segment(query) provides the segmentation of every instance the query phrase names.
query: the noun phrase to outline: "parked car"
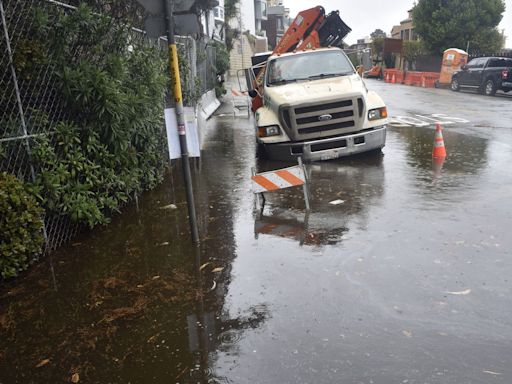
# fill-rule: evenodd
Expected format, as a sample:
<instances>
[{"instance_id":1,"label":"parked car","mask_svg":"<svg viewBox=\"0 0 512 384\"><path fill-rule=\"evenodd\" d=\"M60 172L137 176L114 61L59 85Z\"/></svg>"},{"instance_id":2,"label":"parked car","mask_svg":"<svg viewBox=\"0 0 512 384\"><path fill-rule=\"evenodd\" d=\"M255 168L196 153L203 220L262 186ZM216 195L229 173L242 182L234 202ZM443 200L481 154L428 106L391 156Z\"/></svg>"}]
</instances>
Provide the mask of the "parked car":
<instances>
[{"instance_id":1,"label":"parked car","mask_svg":"<svg viewBox=\"0 0 512 384\"><path fill-rule=\"evenodd\" d=\"M450 88L454 91L458 91L462 88L471 88L476 89L481 93L490 96L494 95L499 90L506 92L512 91L512 58L496 57L482 57L473 59L460 70L453 74Z\"/></svg>"}]
</instances>

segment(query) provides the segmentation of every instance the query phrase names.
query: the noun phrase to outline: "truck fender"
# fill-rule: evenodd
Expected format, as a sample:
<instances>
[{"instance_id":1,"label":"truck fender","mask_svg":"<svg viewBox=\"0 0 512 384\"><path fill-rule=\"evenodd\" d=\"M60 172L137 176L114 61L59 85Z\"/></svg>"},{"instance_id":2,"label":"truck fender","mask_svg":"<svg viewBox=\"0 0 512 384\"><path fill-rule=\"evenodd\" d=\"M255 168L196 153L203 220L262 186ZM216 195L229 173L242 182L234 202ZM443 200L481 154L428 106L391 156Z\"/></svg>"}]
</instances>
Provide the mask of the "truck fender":
<instances>
[{"instance_id":1,"label":"truck fender","mask_svg":"<svg viewBox=\"0 0 512 384\"><path fill-rule=\"evenodd\" d=\"M368 91L366 101L367 103L366 108L366 112L367 112L372 109L384 107L386 105L385 104L381 97L374 91Z\"/></svg>"},{"instance_id":2,"label":"truck fender","mask_svg":"<svg viewBox=\"0 0 512 384\"><path fill-rule=\"evenodd\" d=\"M273 125L277 125L280 127L281 135L264 138L258 138L259 141L269 144L272 143L285 142L290 140L288 136L282 126L276 113L271 109L265 106L258 109L255 114L255 118L256 130L260 127L264 127Z\"/></svg>"},{"instance_id":3,"label":"truck fender","mask_svg":"<svg viewBox=\"0 0 512 384\"><path fill-rule=\"evenodd\" d=\"M259 108L258 108L255 114L256 124L259 127L273 125L280 125L279 119L277 115L270 109L264 106Z\"/></svg>"}]
</instances>

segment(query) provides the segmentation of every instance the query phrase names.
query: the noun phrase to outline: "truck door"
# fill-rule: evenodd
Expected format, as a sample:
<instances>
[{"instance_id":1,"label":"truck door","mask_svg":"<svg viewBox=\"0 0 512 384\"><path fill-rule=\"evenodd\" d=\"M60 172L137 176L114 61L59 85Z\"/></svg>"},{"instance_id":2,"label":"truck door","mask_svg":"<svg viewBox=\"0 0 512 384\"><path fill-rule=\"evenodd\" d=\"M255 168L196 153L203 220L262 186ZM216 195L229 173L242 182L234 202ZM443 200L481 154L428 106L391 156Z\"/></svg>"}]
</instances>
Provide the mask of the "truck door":
<instances>
[{"instance_id":1,"label":"truck door","mask_svg":"<svg viewBox=\"0 0 512 384\"><path fill-rule=\"evenodd\" d=\"M478 59L474 59L475 63L473 67L469 69L469 74L468 85L478 87L482 85L483 79L483 71L488 59L484 58L476 58Z\"/></svg>"},{"instance_id":2,"label":"truck door","mask_svg":"<svg viewBox=\"0 0 512 384\"><path fill-rule=\"evenodd\" d=\"M470 77L471 71L474 66L477 59L473 59L466 64L458 74L458 78L459 82L460 85L465 86L471 85L470 82Z\"/></svg>"}]
</instances>

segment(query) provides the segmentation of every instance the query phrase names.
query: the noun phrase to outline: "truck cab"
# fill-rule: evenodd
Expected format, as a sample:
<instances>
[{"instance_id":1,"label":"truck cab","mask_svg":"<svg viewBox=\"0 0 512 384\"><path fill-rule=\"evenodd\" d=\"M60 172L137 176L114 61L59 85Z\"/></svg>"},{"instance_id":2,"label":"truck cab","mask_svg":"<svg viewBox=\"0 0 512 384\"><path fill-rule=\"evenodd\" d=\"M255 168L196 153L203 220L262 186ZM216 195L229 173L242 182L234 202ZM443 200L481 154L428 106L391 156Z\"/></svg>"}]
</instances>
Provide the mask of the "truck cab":
<instances>
[{"instance_id":1,"label":"truck cab","mask_svg":"<svg viewBox=\"0 0 512 384\"><path fill-rule=\"evenodd\" d=\"M255 111L255 118L257 142L262 147L269 158L281 160L291 160L299 156L308 161L326 160L380 149L385 146L387 117L387 109L382 99L374 92L367 89L363 81L342 49L338 48L319 48L271 55L266 62L265 73L260 91L263 105Z\"/></svg>"}]
</instances>

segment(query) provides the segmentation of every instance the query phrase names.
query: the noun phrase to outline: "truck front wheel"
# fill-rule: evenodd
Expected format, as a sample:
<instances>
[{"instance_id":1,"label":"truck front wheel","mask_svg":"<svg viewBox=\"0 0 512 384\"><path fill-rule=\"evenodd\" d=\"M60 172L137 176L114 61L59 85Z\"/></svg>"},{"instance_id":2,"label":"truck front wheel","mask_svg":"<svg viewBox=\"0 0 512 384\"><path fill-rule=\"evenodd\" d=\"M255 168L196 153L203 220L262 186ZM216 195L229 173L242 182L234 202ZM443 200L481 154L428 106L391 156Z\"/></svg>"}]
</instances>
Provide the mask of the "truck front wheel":
<instances>
[{"instance_id":1,"label":"truck front wheel","mask_svg":"<svg viewBox=\"0 0 512 384\"><path fill-rule=\"evenodd\" d=\"M451 89L454 91L459 91L460 89L460 85L457 78L453 78L451 82Z\"/></svg>"},{"instance_id":2,"label":"truck front wheel","mask_svg":"<svg viewBox=\"0 0 512 384\"><path fill-rule=\"evenodd\" d=\"M490 96L491 96L495 95L496 91L496 86L493 80L490 79L486 81L484 85L484 91L485 95Z\"/></svg>"}]
</instances>

